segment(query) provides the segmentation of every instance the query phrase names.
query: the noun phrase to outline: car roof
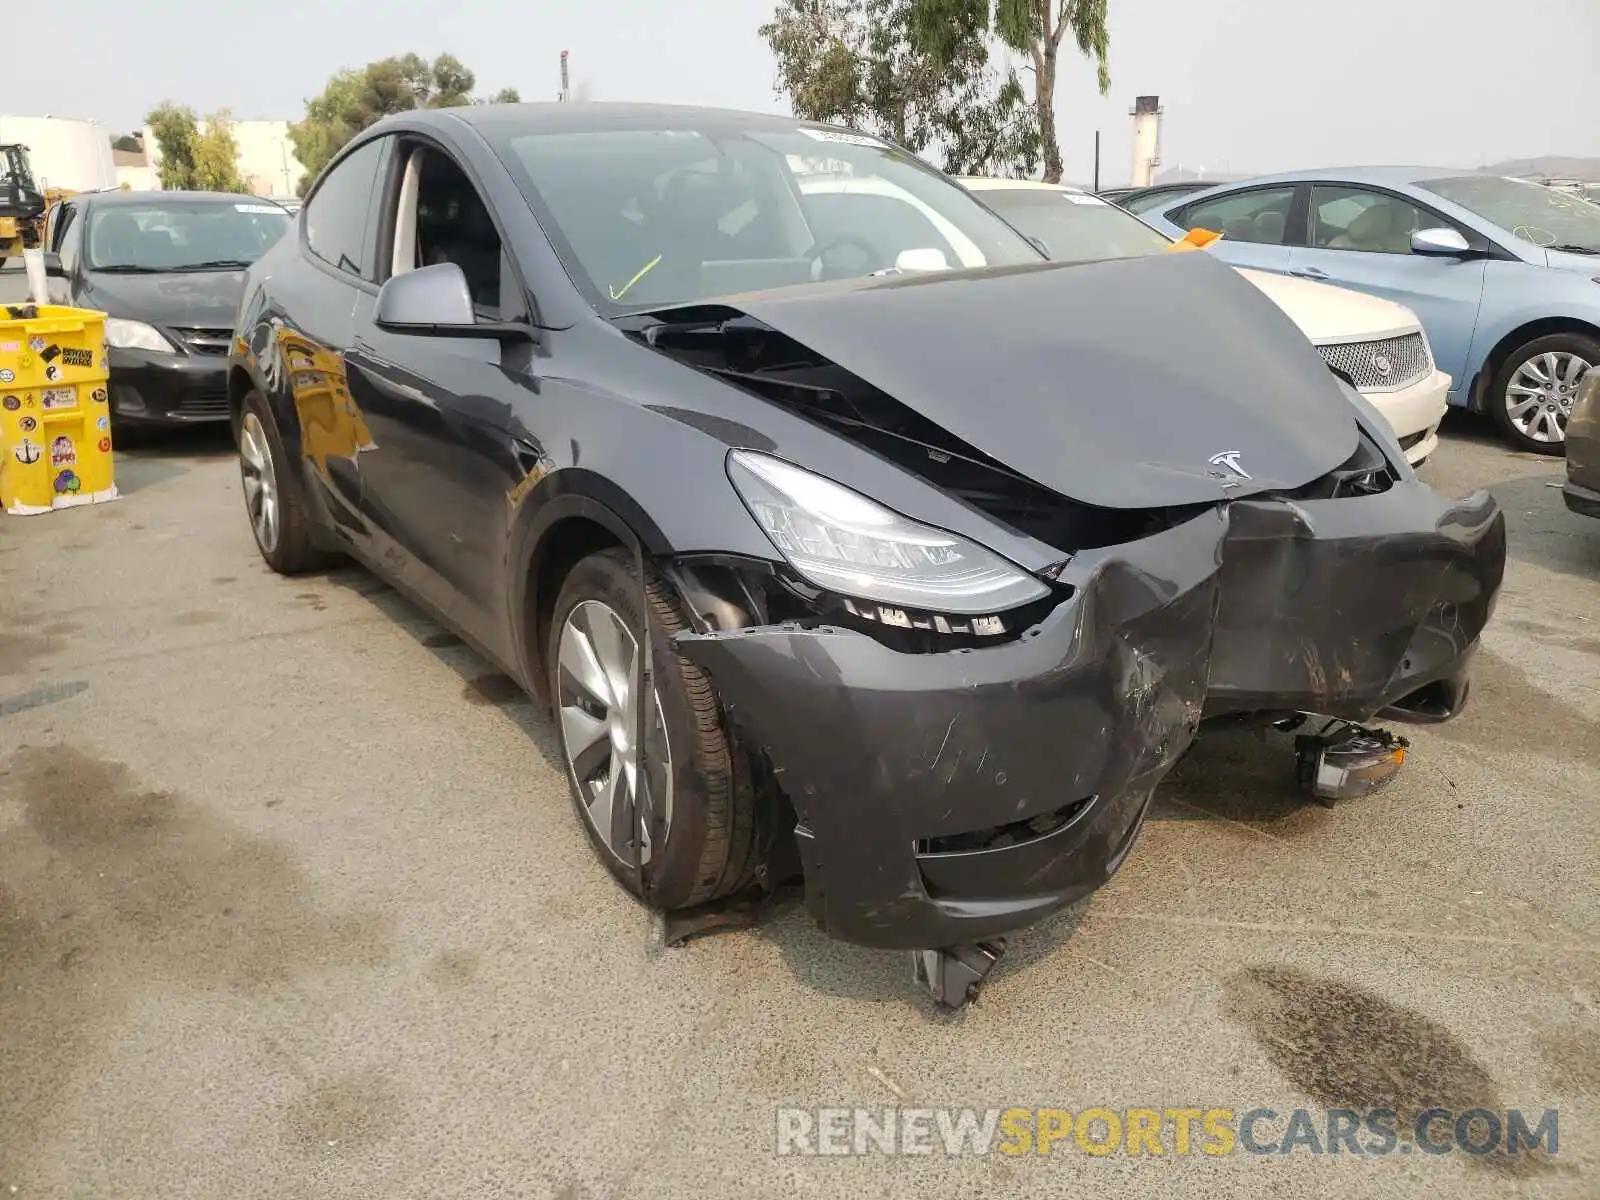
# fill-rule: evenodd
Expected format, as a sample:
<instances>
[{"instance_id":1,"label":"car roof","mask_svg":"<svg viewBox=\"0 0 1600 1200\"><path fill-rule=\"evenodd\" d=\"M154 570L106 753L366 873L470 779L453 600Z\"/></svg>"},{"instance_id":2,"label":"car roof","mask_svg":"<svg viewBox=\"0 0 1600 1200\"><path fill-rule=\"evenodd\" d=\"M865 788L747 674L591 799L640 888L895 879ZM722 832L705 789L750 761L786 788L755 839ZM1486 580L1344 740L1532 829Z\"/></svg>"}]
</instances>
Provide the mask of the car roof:
<instances>
[{"instance_id":1,"label":"car roof","mask_svg":"<svg viewBox=\"0 0 1600 1200\"><path fill-rule=\"evenodd\" d=\"M1354 166L1307 169L1217 182L1215 187L1233 187L1305 181L1362 182L1380 185L1413 185L1426 180L1474 175L1494 176L1492 172L1461 168L1417 166Z\"/></svg>"},{"instance_id":2,"label":"car roof","mask_svg":"<svg viewBox=\"0 0 1600 1200\"><path fill-rule=\"evenodd\" d=\"M67 199L73 200L92 201L96 206L107 205L119 206L124 205L157 206L168 201L211 201L237 203L274 203L270 200L255 196L235 193L200 191L167 190L153 191L124 191L116 189L102 192L83 193Z\"/></svg>"},{"instance_id":3,"label":"car roof","mask_svg":"<svg viewBox=\"0 0 1600 1200\"><path fill-rule=\"evenodd\" d=\"M779 114L710 107L663 104L585 101L471 105L444 109L410 110L388 119L404 119L425 125L460 122L479 129L515 129L531 132L583 132L672 127L790 130L800 127L842 129L846 127Z\"/></svg>"},{"instance_id":4,"label":"car roof","mask_svg":"<svg viewBox=\"0 0 1600 1200\"><path fill-rule=\"evenodd\" d=\"M1049 190L1081 193L1085 190L1073 184L1059 183L1049 183L1041 181L1000 177L974 176L956 176L957 180L970 190L978 191L995 190Z\"/></svg>"}]
</instances>

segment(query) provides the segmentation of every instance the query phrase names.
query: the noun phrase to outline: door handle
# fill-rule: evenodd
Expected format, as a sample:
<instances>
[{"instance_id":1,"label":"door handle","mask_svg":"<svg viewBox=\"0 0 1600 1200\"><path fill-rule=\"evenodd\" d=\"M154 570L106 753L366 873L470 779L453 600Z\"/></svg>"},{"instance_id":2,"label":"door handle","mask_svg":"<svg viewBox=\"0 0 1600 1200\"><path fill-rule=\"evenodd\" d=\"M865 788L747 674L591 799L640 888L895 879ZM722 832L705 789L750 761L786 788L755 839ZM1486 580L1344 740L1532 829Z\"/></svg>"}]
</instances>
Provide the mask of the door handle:
<instances>
[{"instance_id":1,"label":"door handle","mask_svg":"<svg viewBox=\"0 0 1600 1200\"><path fill-rule=\"evenodd\" d=\"M1290 270L1289 275L1312 280L1326 280L1330 277L1326 273L1314 267L1306 267Z\"/></svg>"}]
</instances>

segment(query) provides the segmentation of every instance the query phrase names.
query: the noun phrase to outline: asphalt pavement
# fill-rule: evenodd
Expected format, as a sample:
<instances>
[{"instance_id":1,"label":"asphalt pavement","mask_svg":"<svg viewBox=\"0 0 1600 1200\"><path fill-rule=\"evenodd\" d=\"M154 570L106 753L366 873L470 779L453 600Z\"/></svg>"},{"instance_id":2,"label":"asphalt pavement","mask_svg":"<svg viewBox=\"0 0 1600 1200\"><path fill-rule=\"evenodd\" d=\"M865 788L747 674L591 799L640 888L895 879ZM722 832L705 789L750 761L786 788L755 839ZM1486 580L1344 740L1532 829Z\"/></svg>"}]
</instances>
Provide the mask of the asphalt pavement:
<instances>
[{"instance_id":1,"label":"asphalt pavement","mask_svg":"<svg viewBox=\"0 0 1600 1200\"><path fill-rule=\"evenodd\" d=\"M1244 734L1201 745L1181 765L1125 869L1090 900L1018 937L975 1007L944 1016L912 987L906 958L829 942L789 899L758 927L672 949L594 859L567 798L547 718L458 642L360 569L290 580L267 571L252 545L226 438L164 439L118 455L118 503L0 522L0 1197L329 1197L1206 1196L1595 1196L1600 1095L1600 960L1596 797L1600 795L1600 527L1561 508L1558 462L1508 452L1471 419L1454 421L1426 477L1448 493L1491 485L1509 514L1512 560L1466 713L1451 725L1413 731L1412 761L1388 792L1326 810L1295 795L1287 741ZM1282 1141L1294 1110L1396 1108L1401 1135L1392 1153L1206 1153L1166 1132L1162 1153L1092 1155L1072 1135L1028 1154L779 1155L779 1108L1089 1109L1272 1109L1256 1144ZM1420 1154L1406 1120L1427 1107L1559 1112L1558 1152Z\"/></svg>"}]
</instances>

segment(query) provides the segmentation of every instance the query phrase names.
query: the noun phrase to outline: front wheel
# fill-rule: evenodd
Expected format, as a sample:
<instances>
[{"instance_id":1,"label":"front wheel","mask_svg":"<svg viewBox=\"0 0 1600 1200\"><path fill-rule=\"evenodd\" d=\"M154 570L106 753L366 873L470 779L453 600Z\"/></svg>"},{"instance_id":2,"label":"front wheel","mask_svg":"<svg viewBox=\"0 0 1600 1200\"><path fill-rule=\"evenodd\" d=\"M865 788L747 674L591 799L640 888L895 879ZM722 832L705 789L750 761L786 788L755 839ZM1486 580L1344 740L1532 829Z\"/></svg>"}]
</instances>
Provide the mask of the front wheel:
<instances>
[{"instance_id":1,"label":"front wheel","mask_svg":"<svg viewBox=\"0 0 1600 1200\"><path fill-rule=\"evenodd\" d=\"M259 393L253 391L246 397L238 435L242 486L247 514L259 552L272 569L283 574L297 574L330 566L338 560L316 546L310 510L301 477L292 467L270 408Z\"/></svg>"},{"instance_id":2,"label":"front wheel","mask_svg":"<svg viewBox=\"0 0 1600 1200\"><path fill-rule=\"evenodd\" d=\"M1556 333L1531 340L1508 356L1490 386L1489 411L1508 441L1518 449L1551 456L1564 454L1567 422L1580 380L1590 367L1600 363L1600 341L1580 333Z\"/></svg>"},{"instance_id":3,"label":"front wheel","mask_svg":"<svg viewBox=\"0 0 1600 1200\"><path fill-rule=\"evenodd\" d=\"M650 568L642 590L633 556L615 548L582 559L566 577L554 610L546 658L559 742L575 806L601 862L631 892L665 911L689 907L740 891L754 878L757 855L754 800L741 785L709 677L674 652L668 639L687 625L671 589ZM648 605L653 692L646 714L644 765L640 770L637 682L645 612Z\"/></svg>"}]
</instances>

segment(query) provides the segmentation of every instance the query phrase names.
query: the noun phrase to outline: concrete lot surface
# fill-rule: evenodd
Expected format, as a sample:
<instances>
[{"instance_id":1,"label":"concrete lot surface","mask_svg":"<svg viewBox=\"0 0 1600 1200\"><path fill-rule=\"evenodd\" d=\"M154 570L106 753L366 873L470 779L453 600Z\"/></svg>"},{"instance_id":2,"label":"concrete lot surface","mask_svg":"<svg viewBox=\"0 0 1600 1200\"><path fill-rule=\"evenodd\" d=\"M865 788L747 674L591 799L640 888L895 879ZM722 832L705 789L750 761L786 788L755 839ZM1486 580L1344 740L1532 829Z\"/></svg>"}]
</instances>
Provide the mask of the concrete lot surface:
<instances>
[{"instance_id":1,"label":"concrete lot surface","mask_svg":"<svg viewBox=\"0 0 1600 1200\"><path fill-rule=\"evenodd\" d=\"M550 725L498 675L364 571L285 580L264 568L250 539L226 439L185 438L119 454L120 503L0 523L0 1197L299 1197L1236 1196L1593 1196L1600 1192L1600 853L1600 528L1561 509L1557 462L1512 454L1472 421L1456 421L1426 477L1452 494L1491 484L1509 513L1512 561L1467 714L1450 726L1413 731L1413 760L1389 792L1328 810L1294 796L1287 743L1244 734L1201 746L1182 765L1124 871L1086 903L1017 938L977 1006L941 1016L911 987L905 959L829 942L790 900L759 928L671 949L592 857L557 770ZM1275 1144L1294 1109L1395 1107L1402 1128L1421 1108L1559 1110L1558 1154L1423 1155L1404 1137L1391 1155L1245 1154L1176 1153L1090 1156L1068 1136L1047 1155L778 1156L779 1106L1275 1109L1257 1140Z\"/></svg>"}]
</instances>

